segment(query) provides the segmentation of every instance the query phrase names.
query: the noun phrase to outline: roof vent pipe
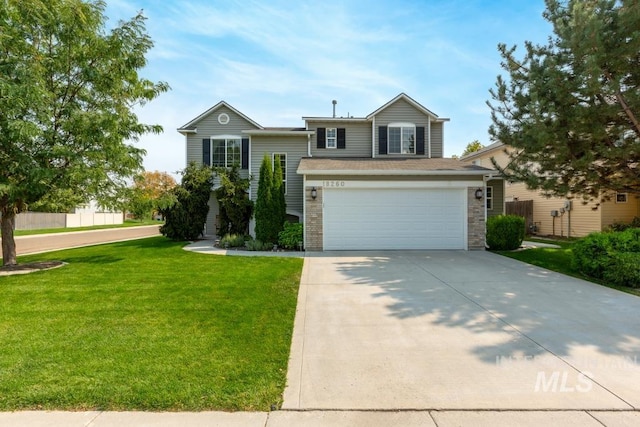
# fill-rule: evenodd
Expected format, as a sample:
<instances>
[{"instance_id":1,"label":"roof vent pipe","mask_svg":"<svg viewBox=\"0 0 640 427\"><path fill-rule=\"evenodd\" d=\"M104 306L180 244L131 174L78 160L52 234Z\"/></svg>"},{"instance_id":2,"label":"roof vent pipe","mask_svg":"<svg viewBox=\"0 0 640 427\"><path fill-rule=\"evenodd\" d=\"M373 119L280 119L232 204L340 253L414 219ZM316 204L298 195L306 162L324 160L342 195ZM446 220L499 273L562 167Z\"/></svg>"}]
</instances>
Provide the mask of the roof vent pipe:
<instances>
[{"instance_id":1,"label":"roof vent pipe","mask_svg":"<svg viewBox=\"0 0 640 427\"><path fill-rule=\"evenodd\" d=\"M333 118L337 117L336 116L336 106L337 102L336 100L332 100L333 110Z\"/></svg>"}]
</instances>

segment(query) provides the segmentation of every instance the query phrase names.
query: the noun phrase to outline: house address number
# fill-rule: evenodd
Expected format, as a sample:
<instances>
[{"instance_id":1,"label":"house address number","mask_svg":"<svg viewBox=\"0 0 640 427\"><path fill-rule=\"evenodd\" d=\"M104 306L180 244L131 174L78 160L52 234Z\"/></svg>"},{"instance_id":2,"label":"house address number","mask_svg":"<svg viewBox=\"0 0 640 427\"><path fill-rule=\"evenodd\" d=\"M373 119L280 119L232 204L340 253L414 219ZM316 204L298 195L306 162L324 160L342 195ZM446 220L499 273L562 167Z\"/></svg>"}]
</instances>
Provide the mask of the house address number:
<instances>
[{"instance_id":1,"label":"house address number","mask_svg":"<svg viewBox=\"0 0 640 427\"><path fill-rule=\"evenodd\" d=\"M345 181L336 181L332 180L328 181L324 180L326 181L323 181L323 186L327 188L332 188L345 187L346 185Z\"/></svg>"}]
</instances>

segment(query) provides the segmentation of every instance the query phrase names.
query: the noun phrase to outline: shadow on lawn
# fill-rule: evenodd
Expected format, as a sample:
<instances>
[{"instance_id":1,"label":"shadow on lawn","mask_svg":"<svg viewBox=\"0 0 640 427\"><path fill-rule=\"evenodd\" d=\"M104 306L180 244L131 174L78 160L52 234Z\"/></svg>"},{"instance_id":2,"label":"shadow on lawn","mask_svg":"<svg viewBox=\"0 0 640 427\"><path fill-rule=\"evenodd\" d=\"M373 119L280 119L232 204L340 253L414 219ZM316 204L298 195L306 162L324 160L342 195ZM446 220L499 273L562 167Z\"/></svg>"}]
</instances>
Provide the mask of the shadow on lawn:
<instances>
[{"instance_id":1,"label":"shadow on lawn","mask_svg":"<svg viewBox=\"0 0 640 427\"><path fill-rule=\"evenodd\" d=\"M444 251L422 252L415 251L365 256L337 261L337 271L355 285L380 287L380 291L375 297L391 297L394 302L387 304L389 315L403 319L429 315L434 325L442 325L453 328L463 328L477 334L493 333L513 335L496 344L477 346L473 351L484 362L495 364L496 356L538 356L547 353L546 348L558 355L571 356L572 349L577 346L595 348L601 353L634 359L640 354L640 322L636 314L640 311L640 298L486 252L448 252Z\"/></svg>"}]
</instances>

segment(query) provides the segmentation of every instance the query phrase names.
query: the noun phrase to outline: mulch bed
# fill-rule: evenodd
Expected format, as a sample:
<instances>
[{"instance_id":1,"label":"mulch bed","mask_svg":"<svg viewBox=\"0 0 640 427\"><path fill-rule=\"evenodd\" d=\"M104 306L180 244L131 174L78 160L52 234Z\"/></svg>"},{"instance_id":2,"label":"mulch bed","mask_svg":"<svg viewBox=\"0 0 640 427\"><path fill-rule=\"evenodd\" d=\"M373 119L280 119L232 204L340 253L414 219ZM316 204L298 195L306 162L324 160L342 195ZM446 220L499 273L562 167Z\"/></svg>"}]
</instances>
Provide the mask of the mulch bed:
<instances>
[{"instance_id":1,"label":"mulch bed","mask_svg":"<svg viewBox=\"0 0 640 427\"><path fill-rule=\"evenodd\" d=\"M64 262L60 261L43 261L39 262L27 263L13 265L1 266L0 269L0 276L4 275L21 274L32 273L30 272L45 270L54 268L59 267L65 264Z\"/></svg>"}]
</instances>

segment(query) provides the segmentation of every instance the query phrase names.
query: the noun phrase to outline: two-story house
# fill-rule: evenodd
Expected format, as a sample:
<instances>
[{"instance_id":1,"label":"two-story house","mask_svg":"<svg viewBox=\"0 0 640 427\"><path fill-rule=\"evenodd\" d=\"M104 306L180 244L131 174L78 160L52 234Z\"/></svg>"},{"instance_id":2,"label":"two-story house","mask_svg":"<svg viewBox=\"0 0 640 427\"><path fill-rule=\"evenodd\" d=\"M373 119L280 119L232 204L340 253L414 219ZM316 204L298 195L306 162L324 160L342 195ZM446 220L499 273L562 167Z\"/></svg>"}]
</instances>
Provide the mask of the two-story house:
<instances>
[{"instance_id":1,"label":"two-story house","mask_svg":"<svg viewBox=\"0 0 640 427\"><path fill-rule=\"evenodd\" d=\"M494 170L443 157L444 125L449 119L439 117L406 94L402 93L365 117L304 117L304 128L265 128L223 101L219 103L177 130L186 137L186 160L217 166L241 165L242 173L254 177L249 196L255 201L260 164L265 154L274 159L277 154L282 164L288 216L304 224L306 250L449 249L485 249L486 187L495 188L502 185ZM212 194L206 229L207 234L214 234L218 207ZM492 204L502 206L494 191L490 196Z\"/></svg>"}]
</instances>

